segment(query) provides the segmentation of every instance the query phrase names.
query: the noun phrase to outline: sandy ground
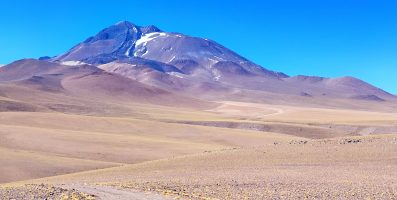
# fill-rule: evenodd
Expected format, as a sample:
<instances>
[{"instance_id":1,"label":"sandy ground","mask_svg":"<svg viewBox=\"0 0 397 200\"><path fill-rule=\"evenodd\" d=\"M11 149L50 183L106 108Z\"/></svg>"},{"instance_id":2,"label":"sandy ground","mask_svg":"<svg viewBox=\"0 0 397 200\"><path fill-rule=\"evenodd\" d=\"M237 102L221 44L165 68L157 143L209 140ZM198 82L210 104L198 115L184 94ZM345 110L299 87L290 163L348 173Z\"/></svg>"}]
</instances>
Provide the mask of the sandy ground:
<instances>
[{"instance_id":1,"label":"sandy ground","mask_svg":"<svg viewBox=\"0 0 397 200\"><path fill-rule=\"evenodd\" d=\"M93 195L96 199L107 200L128 200L126 199L133 200L169 200L174 199L157 193L151 192L144 192L136 190L130 189L125 189L108 186L100 185L90 185L84 184L86 185L78 184L67 184L69 185L64 185L58 186L64 188L71 190L75 189L81 192Z\"/></svg>"},{"instance_id":2,"label":"sandy ground","mask_svg":"<svg viewBox=\"0 0 397 200\"><path fill-rule=\"evenodd\" d=\"M110 115L49 112L0 112L0 184L0 193L3 199L28 199L36 194L46 197L48 188L60 191L47 198L59 199L66 193L71 199L73 194L78 195L78 199L90 198L97 199L164 199L169 198L204 199L354 199L392 199L397 197L397 113L312 108L235 102L222 102L220 106L209 110L179 109L161 106L138 104L123 105L127 111L118 116L114 113ZM20 198L18 193L27 193L30 197Z\"/></svg>"}]
</instances>

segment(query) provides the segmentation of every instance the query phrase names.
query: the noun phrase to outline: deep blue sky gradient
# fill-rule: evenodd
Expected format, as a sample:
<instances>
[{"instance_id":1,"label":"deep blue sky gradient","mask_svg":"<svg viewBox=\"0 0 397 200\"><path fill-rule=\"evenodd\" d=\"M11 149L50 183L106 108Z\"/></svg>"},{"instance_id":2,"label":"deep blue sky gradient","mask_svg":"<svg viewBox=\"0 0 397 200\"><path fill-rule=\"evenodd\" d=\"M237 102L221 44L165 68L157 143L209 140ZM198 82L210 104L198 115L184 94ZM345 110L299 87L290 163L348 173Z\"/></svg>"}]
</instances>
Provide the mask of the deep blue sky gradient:
<instances>
[{"instance_id":1,"label":"deep blue sky gradient","mask_svg":"<svg viewBox=\"0 0 397 200\"><path fill-rule=\"evenodd\" d=\"M271 1L259 0L184 0L152 0L148 1L122 0L105 1L97 0L0 0L0 64L6 64L15 60L25 58L56 55L66 51L74 45L110 25L122 20L127 20L139 25L153 24L166 31L183 33L212 39L235 51L245 57L269 69L284 72L290 75L300 74L333 77L348 75L355 76L393 93L397 93L397 1L389 0L278 0Z\"/></svg>"}]
</instances>

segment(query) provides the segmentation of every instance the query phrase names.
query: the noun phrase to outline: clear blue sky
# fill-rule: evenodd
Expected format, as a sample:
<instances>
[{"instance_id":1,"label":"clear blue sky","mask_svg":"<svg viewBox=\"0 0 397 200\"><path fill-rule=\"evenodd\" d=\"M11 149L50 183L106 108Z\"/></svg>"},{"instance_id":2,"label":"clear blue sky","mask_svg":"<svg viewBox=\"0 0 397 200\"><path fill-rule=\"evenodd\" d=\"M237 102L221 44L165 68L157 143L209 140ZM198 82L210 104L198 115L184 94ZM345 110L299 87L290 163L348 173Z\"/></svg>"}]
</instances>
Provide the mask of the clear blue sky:
<instances>
[{"instance_id":1,"label":"clear blue sky","mask_svg":"<svg viewBox=\"0 0 397 200\"><path fill-rule=\"evenodd\" d=\"M153 24L166 31L178 32L212 39L235 51L245 57L269 69L285 72L290 75L300 74L333 77L348 75L355 76L393 93L397 93L397 0L275 0L271 1L261 0L236 0L232 1L220 0L179 0L152 0L148 1L122 0L103 1L75 0L0 0L0 49L0 63L5 64L21 58L37 57L47 55L52 56L64 52L79 42L108 26L122 20L127 20L139 25Z\"/></svg>"}]
</instances>

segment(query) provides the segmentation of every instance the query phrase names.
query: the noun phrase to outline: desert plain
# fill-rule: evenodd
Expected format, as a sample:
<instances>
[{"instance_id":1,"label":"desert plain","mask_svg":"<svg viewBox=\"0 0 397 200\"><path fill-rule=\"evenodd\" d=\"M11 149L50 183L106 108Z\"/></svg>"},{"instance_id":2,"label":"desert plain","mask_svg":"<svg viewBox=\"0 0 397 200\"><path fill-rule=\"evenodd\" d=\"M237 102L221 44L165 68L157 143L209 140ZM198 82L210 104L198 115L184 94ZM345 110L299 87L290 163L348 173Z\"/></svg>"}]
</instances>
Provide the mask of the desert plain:
<instances>
[{"instance_id":1,"label":"desert plain","mask_svg":"<svg viewBox=\"0 0 397 200\"><path fill-rule=\"evenodd\" d=\"M120 101L102 103L99 99L73 99L63 98L56 95L52 98L41 96L37 99L47 99L46 106L31 108L11 98L2 97L3 110L0 114L0 199L279 199L397 199L397 114L393 109L377 111L369 109L328 108L304 105L300 106L234 101L216 101L198 106L172 106L141 102L127 103ZM30 99L32 105L39 105L34 99ZM61 98L64 103L55 104ZM85 107L96 108L93 112Z\"/></svg>"}]
</instances>

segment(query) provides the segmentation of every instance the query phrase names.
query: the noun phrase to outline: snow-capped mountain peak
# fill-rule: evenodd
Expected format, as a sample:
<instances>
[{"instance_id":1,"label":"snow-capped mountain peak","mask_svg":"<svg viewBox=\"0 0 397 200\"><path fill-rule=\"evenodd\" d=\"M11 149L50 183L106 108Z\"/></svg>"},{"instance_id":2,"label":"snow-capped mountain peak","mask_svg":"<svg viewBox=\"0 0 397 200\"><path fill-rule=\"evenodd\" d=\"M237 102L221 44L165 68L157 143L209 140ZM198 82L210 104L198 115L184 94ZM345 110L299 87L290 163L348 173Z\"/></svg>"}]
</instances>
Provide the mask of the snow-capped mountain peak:
<instances>
[{"instance_id":1,"label":"snow-capped mountain peak","mask_svg":"<svg viewBox=\"0 0 397 200\"><path fill-rule=\"evenodd\" d=\"M94 57L107 55L120 56L126 56L128 57L133 56L135 46L135 42L139 40L143 35L154 32L161 32L160 29L152 25L144 27L136 25L130 22L126 21L121 21L105 29L104 29L94 36L90 37L84 41L80 43L64 54L53 58L53 60L58 61L84 61L88 59L93 59Z\"/></svg>"},{"instance_id":2,"label":"snow-capped mountain peak","mask_svg":"<svg viewBox=\"0 0 397 200\"><path fill-rule=\"evenodd\" d=\"M105 64L117 60L128 58L141 58L175 66L182 71L188 74L199 72L201 74L207 74L204 76L217 76L211 79L222 76L222 73L228 73L233 72L237 73L244 72L236 75L257 75L278 78L285 75L267 70L251 62L223 46L211 40L202 38L189 36L178 33L164 32L155 26L151 25L145 27L139 26L127 21L121 21L101 31L94 36L77 45L65 54L53 58L54 61L79 61L91 64ZM234 70L225 69L229 64Z\"/></svg>"}]
</instances>

